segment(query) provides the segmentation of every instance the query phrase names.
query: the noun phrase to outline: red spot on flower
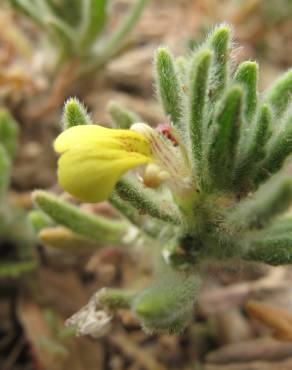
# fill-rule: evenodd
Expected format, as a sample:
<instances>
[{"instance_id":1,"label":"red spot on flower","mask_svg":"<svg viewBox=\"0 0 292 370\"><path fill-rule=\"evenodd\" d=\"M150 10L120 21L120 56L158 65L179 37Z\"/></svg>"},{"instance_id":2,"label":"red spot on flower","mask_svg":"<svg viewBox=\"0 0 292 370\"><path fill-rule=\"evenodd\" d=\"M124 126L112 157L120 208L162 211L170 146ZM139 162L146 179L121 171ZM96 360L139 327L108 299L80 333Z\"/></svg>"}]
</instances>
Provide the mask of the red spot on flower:
<instances>
[{"instance_id":1,"label":"red spot on flower","mask_svg":"<svg viewBox=\"0 0 292 370\"><path fill-rule=\"evenodd\" d=\"M162 123L157 126L156 129L158 132L169 140L176 146L178 145L178 142L172 131L172 129L168 124Z\"/></svg>"}]
</instances>

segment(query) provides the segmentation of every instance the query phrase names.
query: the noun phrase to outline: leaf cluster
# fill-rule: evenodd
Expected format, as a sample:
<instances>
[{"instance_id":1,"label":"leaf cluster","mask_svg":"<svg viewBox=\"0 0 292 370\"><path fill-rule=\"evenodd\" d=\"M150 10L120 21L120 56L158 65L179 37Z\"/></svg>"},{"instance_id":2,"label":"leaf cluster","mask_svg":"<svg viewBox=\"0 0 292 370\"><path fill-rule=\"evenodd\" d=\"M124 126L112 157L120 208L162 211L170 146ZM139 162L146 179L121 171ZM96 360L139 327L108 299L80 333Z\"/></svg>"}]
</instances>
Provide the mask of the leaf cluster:
<instances>
[{"instance_id":1,"label":"leaf cluster","mask_svg":"<svg viewBox=\"0 0 292 370\"><path fill-rule=\"evenodd\" d=\"M63 66L74 59L80 63L78 73L82 74L91 72L98 69L102 66L121 49L122 44L125 38L138 20L147 1L148 0L137 0L126 16L114 31L110 34L106 34L106 28L109 20L110 10L110 0L7 0L16 10L30 19L42 32L49 40L51 46L57 50L57 66Z\"/></svg>"},{"instance_id":2,"label":"leaf cluster","mask_svg":"<svg viewBox=\"0 0 292 370\"><path fill-rule=\"evenodd\" d=\"M262 95L258 92L259 67L255 61L244 61L235 67L231 55L233 45L231 28L224 23L214 29L199 48L185 56L176 58L164 47L159 48L155 55L155 79L157 94L172 131L178 139L178 145L183 146L191 168L191 178L194 194L182 194L179 199L163 186L155 190L147 188L133 176L126 176L119 181L111 198L111 203L146 242L158 249L154 281L143 290L132 293L108 289L100 293L99 300L110 308L130 307L144 328L151 332L180 332L192 314L192 308L200 285L199 266L207 260L226 261L227 259L264 262L273 265L292 263L292 220L289 212L292 202L292 162L290 158L292 151L292 70L287 71ZM108 109L115 127L127 128L140 119L136 114L112 101ZM65 105L64 116L65 129L78 123L90 123L83 106L77 100L71 100ZM53 201L48 195L40 194L47 204L42 203L36 194L37 204L57 222L80 233L73 224L74 217L63 214L62 223L57 217L68 208L62 205L58 212L50 210L49 203ZM93 227L83 218L89 229L83 235L91 235Z\"/></svg>"},{"instance_id":3,"label":"leaf cluster","mask_svg":"<svg viewBox=\"0 0 292 370\"><path fill-rule=\"evenodd\" d=\"M197 190L196 196L187 200L191 204L186 211L179 209L180 215L175 214L170 207L165 207L169 212L168 221L159 209L159 202L155 202L156 208L154 213L152 208L133 201L135 197L131 194L131 205L153 217L180 225L179 240L186 254L185 263L189 260L198 263L205 258L238 258L258 260L273 264L290 263L292 240L287 243L287 234L291 235L290 226L284 219L287 229L281 229L281 233L285 233L285 247L265 260L262 249L265 242L262 238L270 229L274 223L280 224L291 204L291 161L288 157L292 151L292 115L291 95L292 91L292 70L287 71L261 96L258 90L259 68L255 61L244 61L235 68L231 56L233 44L232 31L228 25L224 24L214 29L198 49L183 57L175 58L166 47L159 48L155 55L155 75L157 95L173 130L186 150L192 169L193 182ZM111 103L109 110L114 122L120 121L120 126L124 126L125 118L133 117L130 112L121 109L117 119L117 108ZM117 193L125 200L129 200L122 191L129 180L121 180L116 189ZM139 197L146 197L146 189L139 188ZM270 254L273 248L273 241L270 237L268 242ZM277 234L274 241L275 251L280 242ZM140 185L131 183L131 192ZM134 118L129 120L129 124L136 122Z\"/></svg>"}]
</instances>

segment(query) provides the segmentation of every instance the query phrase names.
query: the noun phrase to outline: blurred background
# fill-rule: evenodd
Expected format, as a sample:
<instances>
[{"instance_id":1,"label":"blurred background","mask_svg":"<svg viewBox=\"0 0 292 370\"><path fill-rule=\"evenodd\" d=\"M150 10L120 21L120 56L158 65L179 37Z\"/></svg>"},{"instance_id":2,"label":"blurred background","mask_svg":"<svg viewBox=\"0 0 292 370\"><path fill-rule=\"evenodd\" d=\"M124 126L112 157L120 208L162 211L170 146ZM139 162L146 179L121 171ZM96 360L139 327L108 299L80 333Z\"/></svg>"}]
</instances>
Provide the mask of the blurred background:
<instances>
[{"instance_id":1,"label":"blurred background","mask_svg":"<svg viewBox=\"0 0 292 370\"><path fill-rule=\"evenodd\" d=\"M98 60L86 50L83 54L70 49L67 32L67 23L73 30L80 15L67 12L76 0L67 2L66 13L61 12L62 1L50 1L60 13L58 19L50 18L45 7L35 14L18 5L30 2L0 0L0 141L7 136L5 122L13 120L12 144L15 148L9 179L0 179L9 188L0 205L0 370L124 370L202 369L207 370L253 370L292 369L292 299L291 270L287 268L273 268L260 265L253 266L233 265L222 270L215 266L208 266L208 279L200 296L192 325L179 336L155 336L144 334L129 312L120 311L115 319L110 333L99 339L75 338L74 331L64 325L64 320L82 307L96 290L104 286L125 287L134 279L147 279L150 273L150 258L145 251L128 250L112 247L96 251L64 250L52 248L30 234L24 215L33 208L30 192L39 188L59 191L56 182L56 157L52 148L52 142L61 129L61 115L64 101L70 96L76 96L85 103L92 115L93 122L110 125L110 119L107 108L109 102L116 101L138 113L144 121L155 125L165 121L155 97L152 62L154 49L160 45L168 45L175 55L184 54L195 48L217 23L228 22L234 27L235 45L233 55L234 65L245 59L257 60L260 65L260 91L264 90L273 80L292 65L292 0L153 0L148 2L130 31L114 50L105 47L109 44L103 34L112 35L134 6L134 0L116 0L111 2L108 19L102 31L100 47L97 51ZM112 216L112 211L106 203L93 206L83 205L86 209ZM6 229L2 227L9 218L13 218L12 227ZM42 4L44 0L35 0L30 3Z\"/></svg>"}]
</instances>

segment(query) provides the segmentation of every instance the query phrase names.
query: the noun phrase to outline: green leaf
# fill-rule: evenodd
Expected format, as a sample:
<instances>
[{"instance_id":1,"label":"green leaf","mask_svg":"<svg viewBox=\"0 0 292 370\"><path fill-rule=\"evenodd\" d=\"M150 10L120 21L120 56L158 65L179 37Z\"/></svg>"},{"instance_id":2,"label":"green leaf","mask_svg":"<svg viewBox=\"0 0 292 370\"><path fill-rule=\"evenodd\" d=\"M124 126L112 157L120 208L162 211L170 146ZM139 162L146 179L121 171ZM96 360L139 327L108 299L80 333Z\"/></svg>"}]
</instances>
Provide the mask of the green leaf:
<instances>
[{"instance_id":1,"label":"green leaf","mask_svg":"<svg viewBox=\"0 0 292 370\"><path fill-rule=\"evenodd\" d=\"M267 149L267 153L266 157L260 165L257 177L257 183L263 180L278 170L282 165L287 156L292 153L292 111L287 117L279 131L273 135Z\"/></svg>"},{"instance_id":2,"label":"green leaf","mask_svg":"<svg viewBox=\"0 0 292 370\"><path fill-rule=\"evenodd\" d=\"M81 36L79 44L81 49L85 51L95 42L98 36L103 30L107 20L107 6L108 0L83 0L82 5L82 13L81 32Z\"/></svg>"},{"instance_id":3,"label":"green leaf","mask_svg":"<svg viewBox=\"0 0 292 370\"><path fill-rule=\"evenodd\" d=\"M180 218L177 213L178 212L170 203L168 211L165 206L162 206L161 201L161 197L159 198L155 192L144 188L136 182L128 178L123 178L117 182L115 189L119 196L124 200L129 202L133 207L137 209L143 214L147 214L155 218L161 219L161 220L175 224L180 224Z\"/></svg>"},{"instance_id":4,"label":"green leaf","mask_svg":"<svg viewBox=\"0 0 292 370\"><path fill-rule=\"evenodd\" d=\"M289 161L280 173L273 176L267 181L259 187L257 191L240 202L236 208L227 216L229 219L229 227L241 230L244 229L259 229L267 225L272 219L286 211L291 206L292 200L292 168L291 161Z\"/></svg>"},{"instance_id":5,"label":"green leaf","mask_svg":"<svg viewBox=\"0 0 292 370\"><path fill-rule=\"evenodd\" d=\"M0 278L12 278L16 279L35 270L38 264L34 261L26 261L24 262L4 262L0 263Z\"/></svg>"},{"instance_id":6,"label":"green leaf","mask_svg":"<svg viewBox=\"0 0 292 370\"><path fill-rule=\"evenodd\" d=\"M173 271L162 275L159 279L155 281L142 292L137 294L132 307L134 313L137 317L146 331L152 333L164 333L173 334L181 332L191 319L193 310L194 303L197 297L200 284L200 279L197 274Z\"/></svg>"},{"instance_id":7,"label":"green leaf","mask_svg":"<svg viewBox=\"0 0 292 370\"><path fill-rule=\"evenodd\" d=\"M273 85L268 91L265 99L267 103L271 105L277 123L284 114L291 103L292 89L292 69L290 69L276 81Z\"/></svg>"},{"instance_id":8,"label":"green leaf","mask_svg":"<svg viewBox=\"0 0 292 370\"><path fill-rule=\"evenodd\" d=\"M16 122L8 111L4 109L0 109L0 142L4 147L6 151L10 158L14 158L16 154L18 143L19 130L17 122Z\"/></svg>"},{"instance_id":9,"label":"green leaf","mask_svg":"<svg viewBox=\"0 0 292 370\"><path fill-rule=\"evenodd\" d=\"M49 227L53 225L52 219L47 216L44 212L36 210L35 210L28 212L28 218L35 232L37 233L43 229Z\"/></svg>"},{"instance_id":10,"label":"green leaf","mask_svg":"<svg viewBox=\"0 0 292 370\"><path fill-rule=\"evenodd\" d=\"M148 2L148 0L136 0L136 1L122 22L112 34L110 37L105 39L102 46L100 47L98 55L98 60L94 64L93 69L98 69L102 66L117 53L121 48L125 39L138 21L141 15L144 8Z\"/></svg>"},{"instance_id":11,"label":"green leaf","mask_svg":"<svg viewBox=\"0 0 292 370\"><path fill-rule=\"evenodd\" d=\"M257 162L266 156L267 149L266 145L272 134L272 113L267 104L263 104L259 112L258 119L255 126L254 134L252 138L251 146L253 154L253 161Z\"/></svg>"},{"instance_id":12,"label":"green leaf","mask_svg":"<svg viewBox=\"0 0 292 370\"><path fill-rule=\"evenodd\" d=\"M109 201L117 211L134 225L136 225L139 229L147 234L152 237L157 238L163 228L165 231L165 225L163 221L159 221L157 218L153 218L148 215L143 214L139 209L135 208L131 205L129 201L125 201L118 195L116 191L114 191ZM171 229L173 227L170 225Z\"/></svg>"},{"instance_id":13,"label":"green leaf","mask_svg":"<svg viewBox=\"0 0 292 370\"><path fill-rule=\"evenodd\" d=\"M209 72L211 64L212 52L208 49L203 49L194 54L191 64L189 78L189 92L188 113L189 111L188 120L194 168L193 167L194 177L198 179L201 174L202 169L203 149L203 144L204 122L206 118L206 112L207 108L206 106L208 94L208 88Z\"/></svg>"},{"instance_id":14,"label":"green leaf","mask_svg":"<svg viewBox=\"0 0 292 370\"><path fill-rule=\"evenodd\" d=\"M264 236L270 235L274 235L282 233L291 233L292 235L292 217L286 215L276 220L269 228L265 228L262 232Z\"/></svg>"},{"instance_id":15,"label":"green leaf","mask_svg":"<svg viewBox=\"0 0 292 370\"><path fill-rule=\"evenodd\" d=\"M259 112L257 120L255 124L251 129L252 131L248 142L246 142L246 145L239 154L236 168L234 172L234 180L235 186L241 190L244 190L245 186L247 185L251 186L252 184L255 173L258 166L259 161L263 160L267 153L267 141L271 138L272 132L272 112L267 104L263 104Z\"/></svg>"},{"instance_id":16,"label":"green leaf","mask_svg":"<svg viewBox=\"0 0 292 370\"><path fill-rule=\"evenodd\" d=\"M63 121L63 128L64 130L74 126L81 125L90 124L91 120L84 105L76 98L69 98L66 102L64 106L62 121Z\"/></svg>"},{"instance_id":17,"label":"green leaf","mask_svg":"<svg viewBox=\"0 0 292 370\"><path fill-rule=\"evenodd\" d=\"M181 56L177 58L176 57L175 63L176 71L181 83L183 84L183 88L186 83L187 79L188 59L185 57Z\"/></svg>"},{"instance_id":18,"label":"green leaf","mask_svg":"<svg viewBox=\"0 0 292 370\"><path fill-rule=\"evenodd\" d=\"M120 197L115 190L108 201L116 208L117 212L118 211L125 217L135 224L138 222L139 217L139 213L137 209L130 205L130 203L120 198Z\"/></svg>"},{"instance_id":19,"label":"green leaf","mask_svg":"<svg viewBox=\"0 0 292 370\"><path fill-rule=\"evenodd\" d=\"M236 85L229 89L219 106L215 114L215 118L210 129L210 139L207 156L208 164L208 174L211 185L218 189L223 189L231 186L231 176L234 165L237 146L240 136L240 132L242 120L243 96L243 91L241 87Z\"/></svg>"},{"instance_id":20,"label":"green leaf","mask_svg":"<svg viewBox=\"0 0 292 370\"><path fill-rule=\"evenodd\" d=\"M38 207L50 217L58 224L62 225L79 234L91 238L96 241L113 242L119 242L123 236L127 231L128 226L127 223L116 221L112 221L103 217L86 212L77 207L72 205L45 191L35 191L32 196Z\"/></svg>"},{"instance_id":21,"label":"green leaf","mask_svg":"<svg viewBox=\"0 0 292 370\"><path fill-rule=\"evenodd\" d=\"M258 63L250 61L247 61L240 64L235 72L234 81L242 85L245 91L244 108L244 116L247 127L250 127L255 116L257 110L258 98Z\"/></svg>"},{"instance_id":22,"label":"green leaf","mask_svg":"<svg viewBox=\"0 0 292 370\"><path fill-rule=\"evenodd\" d=\"M0 200L6 195L9 187L10 181L11 161L4 147L0 143Z\"/></svg>"},{"instance_id":23,"label":"green leaf","mask_svg":"<svg viewBox=\"0 0 292 370\"><path fill-rule=\"evenodd\" d=\"M215 29L210 35L207 40L207 45L211 47L214 52L214 59L212 65L212 73L213 83L211 87L210 96L210 100L213 102L217 101L221 96L228 82L229 76L229 59L231 46L232 36L232 32L230 26L226 24L221 24L215 28Z\"/></svg>"},{"instance_id":24,"label":"green leaf","mask_svg":"<svg viewBox=\"0 0 292 370\"><path fill-rule=\"evenodd\" d=\"M128 110L118 103L114 101L111 101L108 105L107 110L110 115L114 125L117 128L125 129L129 129L134 123L141 122L141 118L133 112L129 110Z\"/></svg>"},{"instance_id":25,"label":"green leaf","mask_svg":"<svg viewBox=\"0 0 292 370\"><path fill-rule=\"evenodd\" d=\"M115 289L103 288L97 293L96 297L98 301L101 305L105 306L110 309L122 309L130 308L132 304L134 298L136 294L136 292L127 291L119 289Z\"/></svg>"},{"instance_id":26,"label":"green leaf","mask_svg":"<svg viewBox=\"0 0 292 370\"><path fill-rule=\"evenodd\" d=\"M60 61L58 62L63 62L67 60L75 51L74 49L75 47L74 30L60 18L58 18L52 15L49 15L43 19L46 26L49 30L51 34L59 44L60 48L60 55L59 57Z\"/></svg>"},{"instance_id":27,"label":"green leaf","mask_svg":"<svg viewBox=\"0 0 292 370\"><path fill-rule=\"evenodd\" d=\"M81 20L81 5L83 1L84 0L45 0L46 2L49 6L51 10L57 17L61 18L65 22L71 25L75 29L80 22Z\"/></svg>"},{"instance_id":28,"label":"green leaf","mask_svg":"<svg viewBox=\"0 0 292 370\"><path fill-rule=\"evenodd\" d=\"M69 354L69 353L66 347L60 342L44 335L39 335L37 338L38 344L40 348L42 348L49 353L62 358L66 358Z\"/></svg>"},{"instance_id":29,"label":"green leaf","mask_svg":"<svg viewBox=\"0 0 292 370\"><path fill-rule=\"evenodd\" d=\"M156 85L157 93L160 100L166 116L169 117L171 122L180 134L184 133L186 128L181 119L182 117L182 103L181 84L179 80L175 66L174 60L168 49L164 47L159 47L156 52L154 61L156 74L155 73Z\"/></svg>"},{"instance_id":30,"label":"green leaf","mask_svg":"<svg viewBox=\"0 0 292 370\"><path fill-rule=\"evenodd\" d=\"M268 236L263 236L262 238L251 241L251 245L249 250L247 252L243 257L245 259L251 261L260 261L274 266L292 263L292 232L288 233L281 233L280 235Z\"/></svg>"},{"instance_id":31,"label":"green leaf","mask_svg":"<svg viewBox=\"0 0 292 370\"><path fill-rule=\"evenodd\" d=\"M17 10L19 11L28 17L32 20L38 25L42 27L43 23L42 14L39 14L38 9L38 7L35 1L36 0L9 0L10 4Z\"/></svg>"},{"instance_id":32,"label":"green leaf","mask_svg":"<svg viewBox=\"0 0 292 370\"><path fill-rule=\"evenodd\" d=\"M48 327L53 336L56 337L58 336L60 329L60 324L59 319L55 312L51 309L46 309L44 312L44 317L46 324Z\"/></svg>"}]
</instances>

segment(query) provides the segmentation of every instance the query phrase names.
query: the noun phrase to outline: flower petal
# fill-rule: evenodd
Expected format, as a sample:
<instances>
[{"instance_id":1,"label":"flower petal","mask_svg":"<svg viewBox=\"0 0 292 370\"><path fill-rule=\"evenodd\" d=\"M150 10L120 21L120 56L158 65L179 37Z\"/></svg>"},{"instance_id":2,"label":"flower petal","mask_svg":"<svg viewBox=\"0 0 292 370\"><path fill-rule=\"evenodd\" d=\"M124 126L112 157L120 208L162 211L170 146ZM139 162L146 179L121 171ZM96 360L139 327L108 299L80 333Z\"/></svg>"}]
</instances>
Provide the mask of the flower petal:
<instances>
[{"instance_id":1,"label":"flower petal","mask_svg":"<svg viewBox=\"0 0 292 370\"><path fill-rule=\"evenodd\" d=\"M143 136L142 134L129 130L121 130L105 128L99 125L82 125L69 128L59 135L54 144L55 152L62 153L76 146L80 147L86 147L89 145L94 145L99 148L103 147L110 149L119 149L131 152L137 152L149 156L151 155L151 148L147 140Z\"/></svg>"},{"instance_id":2,"label":"flower petal","mask_svg":"<svg viewBox=\"0 0 292 370\"><path fill-rule=\"evenodd\" d=\"M152 158L139 153L132 152L128 152L124 150L110 149L107 147L96 147L95 143L86 141L86 146L75 146L71 149L66 151L59 160L59 164L58 172L59 182L63 189L80 200L86 202L99 202L105 200L110 196L117 181L125 172L137 166L151 162Z\"/></svg>"}]
</instances>

